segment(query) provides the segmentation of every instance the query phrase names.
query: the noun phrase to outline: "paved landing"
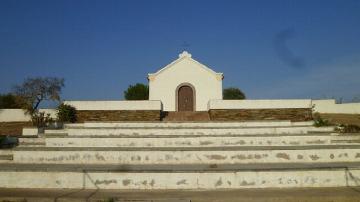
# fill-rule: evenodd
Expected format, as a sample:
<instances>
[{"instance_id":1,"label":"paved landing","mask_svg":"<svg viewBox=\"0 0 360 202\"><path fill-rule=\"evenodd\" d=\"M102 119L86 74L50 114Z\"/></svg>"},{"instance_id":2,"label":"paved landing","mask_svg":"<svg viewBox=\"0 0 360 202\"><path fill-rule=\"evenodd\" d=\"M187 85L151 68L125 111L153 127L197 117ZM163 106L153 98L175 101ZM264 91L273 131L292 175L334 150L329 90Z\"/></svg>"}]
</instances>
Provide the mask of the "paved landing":
<instances>
[{"instance_id":1,"label":"paved landing","mask_svg":"<svg viewBox=\"0 0 360 202\"><path fill-rule=\"evenodd\" d=\"M188 202L272 202L360 202L360 188L345 187L347 188L322 188L300 189L272 189L232 190L213 190L205 191L183 190L151 191L141 191L133 190L129 191L107 190L54 190L50 189L46 190L32 189L0 189L0 201L16 202L25 201L24 198L29 202L77 202L107 202L111 201L118 202Z\"/></svg>"}]
</instances>

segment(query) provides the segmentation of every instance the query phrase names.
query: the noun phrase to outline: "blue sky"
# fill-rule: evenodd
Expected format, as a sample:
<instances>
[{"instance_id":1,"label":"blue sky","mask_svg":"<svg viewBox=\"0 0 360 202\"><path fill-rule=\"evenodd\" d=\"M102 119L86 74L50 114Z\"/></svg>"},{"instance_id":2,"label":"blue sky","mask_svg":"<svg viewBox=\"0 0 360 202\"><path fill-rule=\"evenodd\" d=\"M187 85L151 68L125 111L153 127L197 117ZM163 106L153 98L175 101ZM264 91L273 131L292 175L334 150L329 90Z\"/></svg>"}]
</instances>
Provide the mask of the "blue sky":
<instances>
[{"instance_id":1,"label":"blue sky","mask_svg":"<svg viewBox=\"0 0 360 202\"><path fill-rule=\"evenodd\" d=\"M154 72L177 58L178 54L185 49L191 53L196 60L225 75L224 87L234 86L242 89L250 99L297 98L341 98L349 100L360 95L360 0L323 1L319 0L279 1L274 0L236 1L225 0L213 1L187 0L175 1L171 0L161 1L134 0L130 1L60 0L45 1L29 0L0 0L0 93L10 92L12 86L22 82L26 77L45 76L64 77L66 86L63 90L62 97L69 100L108 100L123 99L123 91L131 84L138 82L147 83L147 73Z\"/></svg>"}]
</instances>

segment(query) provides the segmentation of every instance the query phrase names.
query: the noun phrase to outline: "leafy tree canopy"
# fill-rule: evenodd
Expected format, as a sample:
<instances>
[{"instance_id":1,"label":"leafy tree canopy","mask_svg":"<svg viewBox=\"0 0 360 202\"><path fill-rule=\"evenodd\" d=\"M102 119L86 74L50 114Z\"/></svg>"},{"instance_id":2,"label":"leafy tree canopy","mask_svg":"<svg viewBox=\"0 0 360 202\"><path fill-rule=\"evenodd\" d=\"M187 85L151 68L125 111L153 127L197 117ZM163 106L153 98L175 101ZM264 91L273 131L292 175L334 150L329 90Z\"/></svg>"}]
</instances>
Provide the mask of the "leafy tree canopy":
<instances>
[{"instance_id":1,"label":"leafy tree canopy","mask_svg":"<svg viewBox=\"0 0 360 202\"><path fill-rule=\"evenodd\" d=\"M126 100L148 100L149 98L149 89L148 85L146 85L141 83L137 83L134 85L130 85L126 91L124 91L124 96Z\"/></svg>"},{"instance_id":2,"label":"leafy tree canopy","mask_svg":"<svg viewBox=\"0 0 360 202\"><path fill-rule=\"evenodd\" d=\"M238 88L232 87L228 87L230 88L225 88L223 91L223 99L226 100L237 100L246 99L246 97L244 93Z\"/></svg>"},{"instance_id":3,"label":"leafy tree canopy","mask_svg":"<svg viewBox=\"0 0 360 202\"><path fill-rule=\"evenodd\" d=\"M14 87L14 94L22 98L23 102L22 103L22 108L26 109L30 114L36 113L40 103L45 100L60 101L60 95L62 87L64 87L64 78L48 77L37 77L35 78L29 78L25 79L23 83Z\"/></svg>"},{"instance_id":4,"label":"leafy tree canopy","mask_svg":"<svg viewBox=\"0 0 360 202\"><path fill-rule=\"evenodd\" d=\"M21 104L19 104L19 97L14 95L15 94L7 93L9 94L5 94L1 95L0 93L0 109L11 109L22 108Z\"/></svg>"}]
</instances>

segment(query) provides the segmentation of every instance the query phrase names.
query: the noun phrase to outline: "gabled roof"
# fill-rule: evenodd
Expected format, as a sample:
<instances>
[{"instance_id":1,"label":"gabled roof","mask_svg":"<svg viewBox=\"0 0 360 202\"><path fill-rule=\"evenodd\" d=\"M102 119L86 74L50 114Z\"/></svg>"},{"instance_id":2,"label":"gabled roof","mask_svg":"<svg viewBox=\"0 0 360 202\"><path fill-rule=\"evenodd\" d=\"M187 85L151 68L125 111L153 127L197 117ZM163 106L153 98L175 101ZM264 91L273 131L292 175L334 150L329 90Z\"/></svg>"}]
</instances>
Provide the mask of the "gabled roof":
<instances>
[{"instance_id":1,"label":"gabled roof","mask_svg":"<svg viewBox=\"0 0 360 202\"><path fill-rule=\"evenodd\" d=\"M186 51L183 51L183 52L179 54L179 58L167 65L161 69L154 73L149 73L148 76L148 80L151 76L153 78L160 74L168 69L169 69L174 65L178 63L183 60L189 60L193 62L198 64L200 67L214 75L214 76L223 78L223 73L220 73L216 72L204 65L192 58L192 55Z\"/></svg>"}]
</instances>

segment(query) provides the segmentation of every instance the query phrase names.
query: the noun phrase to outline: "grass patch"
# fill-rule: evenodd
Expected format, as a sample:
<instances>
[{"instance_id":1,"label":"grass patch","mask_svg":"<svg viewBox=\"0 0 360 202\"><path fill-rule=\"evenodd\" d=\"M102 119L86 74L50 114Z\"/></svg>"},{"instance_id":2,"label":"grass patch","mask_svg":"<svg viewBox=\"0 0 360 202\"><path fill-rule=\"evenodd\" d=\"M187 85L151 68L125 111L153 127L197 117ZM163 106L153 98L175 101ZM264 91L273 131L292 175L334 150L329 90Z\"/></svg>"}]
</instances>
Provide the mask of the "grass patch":
<instances>
[{"instance_id":1,"label":"grass patch","mask_svg":"<svg viewBox=\"0 0 360 202\"><path fill-rule=\"evenodd\" d=\"M319 113L315 113L313 114L314 124L312 124L316 127L329 126L332 124L327 120L322 118Z\"/></svg>"},{"instance_id":2,"label":"grass patch","mask_svg":"<svg viewBox=\"0 0 360 202\"><path fill-rule=\"evenodd\" d=\"M340 124L342 125L338 125L335 129L336 132L343 133L360 133L360 127L356 125L350 124L346 125L348 124Z\"/></svg>"}]
</instances>

